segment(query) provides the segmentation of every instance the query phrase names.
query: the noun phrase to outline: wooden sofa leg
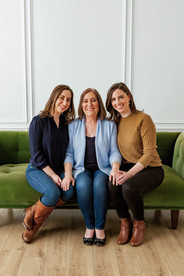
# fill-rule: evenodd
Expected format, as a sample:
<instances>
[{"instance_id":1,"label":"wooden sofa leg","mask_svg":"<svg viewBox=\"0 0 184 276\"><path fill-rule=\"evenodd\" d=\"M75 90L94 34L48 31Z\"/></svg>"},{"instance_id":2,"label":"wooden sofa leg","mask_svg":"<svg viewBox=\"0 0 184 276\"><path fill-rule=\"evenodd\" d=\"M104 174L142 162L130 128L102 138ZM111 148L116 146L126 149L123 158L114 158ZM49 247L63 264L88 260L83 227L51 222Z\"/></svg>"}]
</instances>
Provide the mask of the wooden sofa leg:
<instances>
[{"instance_id":1,"label":"wooden sofa leg","mask_svg":"<svg viewBox=\"0 0 184 276\"><path fill-rule=\"evenodd\" d=\"M178 221L179 214L179 210L171 210L171 225L172 229L177 229Z\"/></svg>"}]
</instances>

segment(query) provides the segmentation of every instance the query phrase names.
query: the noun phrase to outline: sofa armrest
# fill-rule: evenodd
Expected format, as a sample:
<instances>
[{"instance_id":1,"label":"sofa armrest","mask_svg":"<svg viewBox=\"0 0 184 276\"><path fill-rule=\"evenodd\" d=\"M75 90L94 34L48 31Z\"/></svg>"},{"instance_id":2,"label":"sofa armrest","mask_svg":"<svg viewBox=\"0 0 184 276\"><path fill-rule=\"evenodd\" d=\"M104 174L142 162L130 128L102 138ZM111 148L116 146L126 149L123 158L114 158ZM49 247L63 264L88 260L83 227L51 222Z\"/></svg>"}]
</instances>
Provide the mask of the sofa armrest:
<instances>
[{"instance_id":1,"label":"sofa armrest","mask_svg":"<svg viewBox=\"0 0 184 276\"><path fill-rule=\"evenodd\" d=\"M178 137L175 144L174 151L172 166L183 179L184 177L184 132L182 132Z\"/></svg>"}]
</instances>

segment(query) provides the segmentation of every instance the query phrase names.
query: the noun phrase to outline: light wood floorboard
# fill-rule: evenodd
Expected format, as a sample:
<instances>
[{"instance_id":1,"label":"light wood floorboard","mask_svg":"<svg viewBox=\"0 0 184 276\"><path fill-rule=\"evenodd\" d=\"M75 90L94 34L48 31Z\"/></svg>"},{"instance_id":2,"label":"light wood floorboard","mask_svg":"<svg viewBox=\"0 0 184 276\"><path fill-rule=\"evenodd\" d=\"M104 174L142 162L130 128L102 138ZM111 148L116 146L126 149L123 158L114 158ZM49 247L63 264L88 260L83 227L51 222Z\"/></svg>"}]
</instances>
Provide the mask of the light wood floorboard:
<instances>
[{"instance_id":1,"label":"light wood floorboard","mask_svg":"<svg viewBox=\"0 0 184 276\"><path fill-rule=\"evenodd\" d=\"M105 247L89 246L85 246L82 242L85 226L80 210L76 209L57 209L53 211L37 234L34 241L30 244L25 244L22 240L21 236L24 229L22 225L22 221L24 214L23 209L0 209L0 276L57 276L61 275L70 276L184 276L184 211L180 211L178 230L171 230L170 225L170 211L145 211L145 216L147 223L147 227L145 233L144 243L138 247L132 247L128 244L121 246L117 245L116 241L120 228L120 222L114 210L109 210L107 215L106 230L106 235L107 241Z\"/></svg>"}]
</instances>

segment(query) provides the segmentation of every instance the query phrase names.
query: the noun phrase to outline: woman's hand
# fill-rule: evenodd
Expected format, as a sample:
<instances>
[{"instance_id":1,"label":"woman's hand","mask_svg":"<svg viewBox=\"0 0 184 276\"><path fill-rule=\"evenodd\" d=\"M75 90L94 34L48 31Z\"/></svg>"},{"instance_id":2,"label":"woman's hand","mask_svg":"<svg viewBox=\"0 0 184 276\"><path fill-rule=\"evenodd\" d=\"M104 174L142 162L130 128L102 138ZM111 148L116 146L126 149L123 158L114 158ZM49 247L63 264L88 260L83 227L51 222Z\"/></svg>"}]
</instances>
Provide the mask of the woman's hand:
<instances>
[{"instance_id":1,"label":"woman's hand","mask_svg":"<svg viewBox=\"0 0 184 276\"><path fill-rule=\"evenodd\" d=\"M112 183L114 185L116 184L117 186L117 178L118 178L120 174L119 171L120 163L116 161L114 161L112 165L112 169L110 174L109 179Z\"/></svg>"},{"instance_id":2,"label":"woman's hand","mask_svg":"<svg viewBox=\"0 0 184 276\"><path fill-rule=\"evenodd\" d=\"M66 175L63 179L62 181L61 188L65 191L69 190L70 184L72 181L72 186L74 186L75 182L75 181L72 175Z\"/></svg>"},{"instance_id":3,"label":"woman's hand","mask_svg":"<svg viewBox=\"0 0 184 276\"><path fill-rule=\"evenodd\" d=\"M117 179L117 185L121 185L128 179L132 176L129 170L128 172L125 171L120 171L119 169L119 175Z\"/></svg>"},{"instance_id":4,"label":"woman's hand","mask_svg":"<svg viewBox=\"0 0 184 276\"><path fill-rule=\"evenodd\" d=\"M53 181L54 183L60 187L62 182L61 178L49 167L51 166L46 166L43 170Z\"/></svg>"},{"instance_id":5,"label":"woman's hand","mask_svg":"<svg viewBox=\"0 0 184 276\"><path fill-rule=\"evenodd\" d=\"M62 182L61 178L56 174L52 174L51 177L54 183L60 187Z\"/></svg>"},{"instance_id":6,"label":"woman's hand","mask_svg":"<svg viewBox=\"0 0 184 276\"><path fill-rule=\"evenodd\" d=\"M120 175L120 173L118 169L112 169L110 174L109 179L112 183L114 185L118 185L117 182L117 180Z\"/></svg>"},{"instance_id":7,"label":"woman's hand","mask_svg":"<svg viewBox=\"0 0 184 276\"><path fill-rule=\"evenodd\" d=\"M119 170L120 175L117 180L117 185L122 185L125 181L133 176L144 169L144 166L139 162L137 162L130 170L126 172L127 171L121 171Z\"/></svg>"}]
</instances>

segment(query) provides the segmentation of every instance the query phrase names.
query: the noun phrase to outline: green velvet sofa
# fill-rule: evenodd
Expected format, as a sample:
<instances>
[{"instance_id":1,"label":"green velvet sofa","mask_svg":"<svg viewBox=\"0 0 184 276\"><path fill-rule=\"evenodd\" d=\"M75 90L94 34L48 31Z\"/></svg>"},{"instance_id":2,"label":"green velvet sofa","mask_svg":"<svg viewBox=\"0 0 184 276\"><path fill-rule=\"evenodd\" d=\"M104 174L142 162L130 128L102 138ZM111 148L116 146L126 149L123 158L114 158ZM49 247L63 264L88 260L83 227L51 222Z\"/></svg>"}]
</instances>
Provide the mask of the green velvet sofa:
<instances>
[{"instance_id":1,"label":"green velvet sofa","mask_svg":"<svg viewBox=\"0 0 184 276\"><path fill-rule=\"evenodd\" d=\"M0 208L24 208L33 204L37 201L40 196L40 194L30 187L26 180L25 173L30 157L28 135L28 131L0 131ZM176 230L178 222L179 210L184 209L184 133L174 132L157 132L157 139L158 151L162 160L165 173L164 181L159 187L152 191L144 194L144 201L145 209L156 209L160 210L164 209L171 210L171 228ZM76 197L67 204L59 208L78 208ZM114 208L111 204L109 208Z\"/></svg>"}]
</instances>

